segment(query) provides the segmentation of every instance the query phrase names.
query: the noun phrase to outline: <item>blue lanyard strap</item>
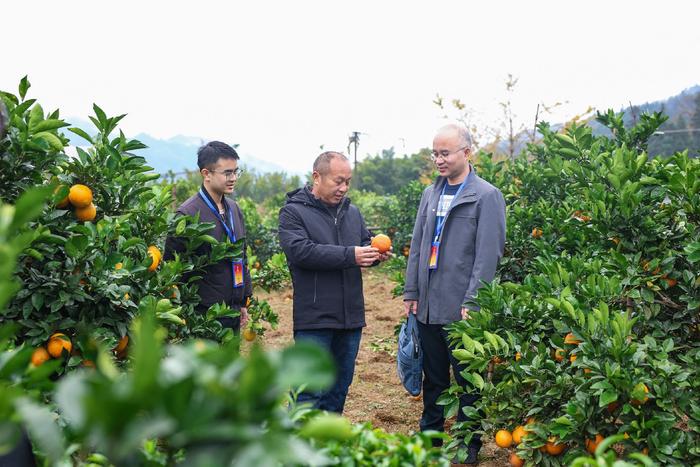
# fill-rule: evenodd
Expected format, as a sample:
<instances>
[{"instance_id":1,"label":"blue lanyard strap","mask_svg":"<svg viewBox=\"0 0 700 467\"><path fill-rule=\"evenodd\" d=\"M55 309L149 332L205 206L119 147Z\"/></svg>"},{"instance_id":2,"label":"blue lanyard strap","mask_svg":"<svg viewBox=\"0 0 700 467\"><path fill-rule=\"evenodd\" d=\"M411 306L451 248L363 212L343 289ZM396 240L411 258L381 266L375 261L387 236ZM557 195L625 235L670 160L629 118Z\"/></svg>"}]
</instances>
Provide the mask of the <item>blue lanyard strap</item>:
<instances>
[{"instance_id":1,"label":"blue lanyard strap","mask_svg":"<svg viewBox=\"0 0 700 467\"><path fill-rule=\"evenodd\" d=\"M465 177L464 181L460 185L457 191L452 199L447 211L444 216L443 216L437 220L435 231L435 241L438 241L440 237L450 210L453 204L459 195L462 190L466 185L472 172ZM446 188L448 184L447 180L446 180L441 193L440 198L442 198L444 196ZM439 198L438 203L441 203Z\"/></svg>"},{"instance_id":2,"label":"blue lanyard strap","mask_svg":"<svg viewBox=\"0 0 700 467\"><path fill-rule=\"evenodd\" d=\"M206 195L200 187L199 195L203 200L208 207L214 214L221 223L227 235L233 244L236 242L235 234L233 229L235 229L231 209L227 209L230 224L230 228L221 216L219 212L215 207L211 201Z\"/></svg>"}]
</instances>

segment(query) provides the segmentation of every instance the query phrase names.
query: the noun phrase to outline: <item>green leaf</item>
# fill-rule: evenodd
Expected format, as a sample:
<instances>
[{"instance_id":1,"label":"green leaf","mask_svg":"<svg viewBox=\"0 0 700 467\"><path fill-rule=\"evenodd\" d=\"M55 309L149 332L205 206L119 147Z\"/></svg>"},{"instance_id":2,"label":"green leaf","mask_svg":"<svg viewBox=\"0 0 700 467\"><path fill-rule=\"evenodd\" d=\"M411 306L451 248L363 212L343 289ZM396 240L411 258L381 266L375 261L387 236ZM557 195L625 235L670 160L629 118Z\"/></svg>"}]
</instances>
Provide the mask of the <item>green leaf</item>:
<instances>
[{"instance_id":1,"label":"green leaf","mask_svg":"<svg viewBox=\"0 0 700 467\"><path fill-rule=\"evenodd\" d=\"M36 133L33 137L33 139L40 138L47 142L51 148L56 151L61 151L64 147L63 143L59 137L52 133L44 131L45 132Z\"/></svg>"},{"instance_id":2,"label":"green leaf","mask_svg":"<svg viewBox=\"0 0 700 467\"><path fill-rule=\"evenodd\" d=\"M67 128L69 132L70 131L86 140L92 144L94 144L94 142L89 134L83 130L79 128L75 127Z\"/></svg>"},{"instance_id":3,"label":"green leaf","mask_svg":"<svg viewBox=\"0 0 700 467\"><path fill-rule=\"evenodd\" d=\"M27 76L25 75L21 80L19 86L19 93L21 100L25 100L24 99L28 90L31 86Z\"/></svg>"},{"instance_id":4,"label":"green leaf","mask_svg":"<svg viewBox=\"0 0 700 467\"><path fill-rule=\"evenodd\" d=\"M43 186L27 190L16 202L14 215L8 231L11 235L15 234L30 221L40 215L44 208L45 203L53 191L53 186Z\"/></svg>"},{"instance_id":5,"label":"green leaf","mask_svg":"<svg viewBox=\"0 0 700 467\"><path fill-rule=\"evenodd\" d=\"M285 349L281 354L281 363L280 368L284 370L279 373L279 381L282 387L288 387L295 388L305 385L308 390L314 391L326 389L332 385L335 377L334 364L329 354L321 348L314 344L299 342L293 346Z\"/></svg>"},{"instance_id":6,"label":"green leaf","mask_svg":"<svg viewBox=\"0 0 700 467\"><path fill-rule=\"evenodd\" d=\"M50 131L64 127L69 126L69 124L61 120L55 119L49 119L38 122L35 126L30 127L30 131L34 133L38 133L46 131Z\"/></svg>"},{"instance_id":7,"label":"green leaf","mask_svg":"<svg viewBox=\"0 0 700 467\"><path fill-rule=\"evenodd\" d=\"M605 407L612 402L617 401L618 397L617 393L613 390L606 390L600 395L599 400L599 407Z\"/></svg>"}]
</instances>

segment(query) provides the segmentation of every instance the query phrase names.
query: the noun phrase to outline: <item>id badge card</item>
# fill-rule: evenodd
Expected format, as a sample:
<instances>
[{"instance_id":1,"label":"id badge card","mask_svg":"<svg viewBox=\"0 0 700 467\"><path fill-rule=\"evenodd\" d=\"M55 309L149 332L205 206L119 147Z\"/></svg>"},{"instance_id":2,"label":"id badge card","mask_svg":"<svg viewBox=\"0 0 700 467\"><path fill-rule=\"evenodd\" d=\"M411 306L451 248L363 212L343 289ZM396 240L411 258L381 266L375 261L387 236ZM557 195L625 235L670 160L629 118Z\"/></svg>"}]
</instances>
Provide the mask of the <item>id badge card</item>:
<instances>
[{"instance_id":1,"label":"id badge card","mask_svg":"<svg viewBox=\"0 0 700 467\"><path fill-rule=\"evenodd\" d=\"M434 241L431 245L431 252L429 262L429 269L433 270L437 268L438 264L439 248L440 242L438 241Z\"/></svg>"},{"instance_id":2,"label":"id badge card","mask_svg":"<svg viewBox=\"0 0 700 467\"><path fill-rule=\"evenodd\" d=\"M234 285L233 283L234 288L238 288L244 286L244 282L243 259L237 260L232 260L233 270L233 279Z\"/></svg>"}]
</instances>

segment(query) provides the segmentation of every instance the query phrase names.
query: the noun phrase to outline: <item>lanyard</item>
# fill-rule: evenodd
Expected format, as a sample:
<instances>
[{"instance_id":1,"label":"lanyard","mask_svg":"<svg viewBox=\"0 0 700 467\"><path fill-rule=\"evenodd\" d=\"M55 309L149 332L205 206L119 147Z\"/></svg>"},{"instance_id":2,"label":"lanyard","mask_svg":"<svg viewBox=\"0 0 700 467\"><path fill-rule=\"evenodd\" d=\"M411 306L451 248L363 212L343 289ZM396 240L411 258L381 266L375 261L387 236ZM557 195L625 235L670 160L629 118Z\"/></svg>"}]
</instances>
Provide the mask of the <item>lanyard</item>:
<instances>
[{"instance_id":1,"label":"lanyard","mask_svg":"<svg viewBox=\"0 0 700 467\"><path fill-rule=\"evenodd\" d=\"M439 240L447 218L452 205L462 190L466 185L468 181L471 174L471 170L469 174L467 175L464 180L460 185L457 191L452 199L450 204L445 215L437 219L435 231L435 243ZM446 180L441 193L440 198L442 198L444 196L446 188L448 184L447 180ZM441 203L439 198L438 203Z\"/></svg>"},{"instance_id":2,"label":"lanyard","mask_svg":"<svg viewBox=\"0 0 700 467\"><path fill-rule=\"evenodd\" d=\"M236 239L234 231L235 230L231 208L227 209L230 226L230 228L226 223L216 208L200 187L199 195L221 223L228 237L232 243L236 243ZM244 268L243 259L231 259L231 267L233 286L235 288L242 287L244 284Z\"/></svg>"},{"instance_id":3,"label":"lanyard","mask_svg":"<svg viewBox=\"0 0 700 467\"><path fill-rule=\"evenodd\" d=\"M206 195L200 187L199 195L221 223L227 235L233 244L236 242L235 232L233 231L234 227L233 219L231 209L227 209L230 225L230 229L229 227L221 216L219 212L212 203Z\"/></svg>"}]
</instances>

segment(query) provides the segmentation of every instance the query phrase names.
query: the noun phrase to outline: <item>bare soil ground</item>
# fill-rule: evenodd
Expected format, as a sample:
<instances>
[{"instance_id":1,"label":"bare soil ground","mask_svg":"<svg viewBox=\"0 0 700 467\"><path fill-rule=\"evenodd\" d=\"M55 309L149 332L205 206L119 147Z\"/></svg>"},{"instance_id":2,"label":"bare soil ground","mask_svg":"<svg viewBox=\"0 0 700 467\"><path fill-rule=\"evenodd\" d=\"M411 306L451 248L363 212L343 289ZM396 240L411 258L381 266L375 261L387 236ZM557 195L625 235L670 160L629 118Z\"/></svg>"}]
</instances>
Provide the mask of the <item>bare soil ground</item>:
<instances>
[{"instance_id":1,"label":"bare soil ground","mask_svg":"<svg viewBox=\"0 0 700 467\"><path fill-rule=\"evenodd\" d=\"M353 382L350 388L344 414L353 422L363 422L370 421L374 427L379 427L389 432L397 432L408 434L418 429L418 423L422 409L422 401L420 397L416 400L403 389L396 372L396 346L395 327L400 321L403 304L400 299L392 299L391 292L394 285L381 270L364 270L364 287L367 327L364 329ZM280 324L277 330L269 330L264 337L265 346L276 348L290 344L293 340L292 333L292 288L268 294L260 293L259 297L267 300L279 316ZM509 465L507 451L499 448L493 442L486 442L480 453L480 466L492 467Z\"/></svg>"}]
</instances>

